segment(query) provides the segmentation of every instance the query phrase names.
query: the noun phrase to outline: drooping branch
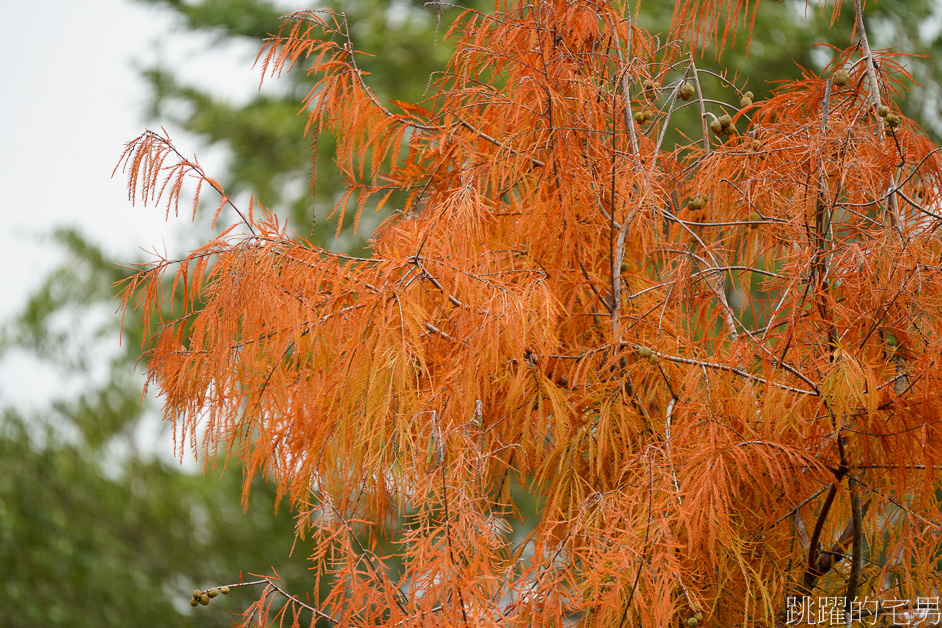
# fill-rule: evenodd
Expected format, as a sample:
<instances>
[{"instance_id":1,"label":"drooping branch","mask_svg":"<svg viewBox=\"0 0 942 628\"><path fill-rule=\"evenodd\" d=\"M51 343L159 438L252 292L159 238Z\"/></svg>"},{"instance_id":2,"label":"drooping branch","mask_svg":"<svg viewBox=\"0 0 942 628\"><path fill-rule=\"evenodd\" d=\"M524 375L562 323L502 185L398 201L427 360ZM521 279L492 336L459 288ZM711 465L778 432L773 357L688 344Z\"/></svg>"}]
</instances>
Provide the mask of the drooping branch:
<instances>
[{"instance_id":1,"label":"drooping branch","mask_svg":"<svg viewBox=\"0 0 942 628\"><path fill-rule=\"evenodd\" d=\"M855 29L857 33L861 57L865 64L865 72L868 78L868 94L874 113L883 105L880 90L880 84L878 75L879 67L877 61L870 48L863 16L863 0L854 0L855 22ZM899 217L898 206L895 191L897 187L895 173L890 173L888 197L888 217L893 227L899 230Z\"/></svg>"},{"instance_id":2,"label":"drooping branch","mask_svg":"<svg viewBox=\"0 0 942 628\"><path fill-rule=\"evenodd\" d=\"M247 218L233 203L216 180L208 177L197 161L187 159L174 147L165 129L163 137L147 129L141 136L127 144L111 176L117 172L118 168L127 173L128 181L129 199L133 204L140 190L139 198L145 203L159 204L166 193L166 210L168 214L172 206L177 215L184 181L187 175L192 175L197 181L197 188L193 196L192 209L195 218L201 187L205 182L218 193L221 199L215 216L227 205L233 209L251 233L256 234L251 217ZM165 165L166 160L172 154L177 158L177 162L171 165Z\"/></svg>"},{"instance_id":3,"label":"drooping branch","mask_svg":"<svg viewBox=\"0 0 942 628\"><path fill-rule=\"evenodd\" d=\"M838 490L838 485L835 481L829 488L815 522L815 525L809 538L808 556L800 590L802 595L806 597L810 596L813 587L818 578L823 575L819 568L819 553L820 537Z\"/></svg>"}]
</instances>

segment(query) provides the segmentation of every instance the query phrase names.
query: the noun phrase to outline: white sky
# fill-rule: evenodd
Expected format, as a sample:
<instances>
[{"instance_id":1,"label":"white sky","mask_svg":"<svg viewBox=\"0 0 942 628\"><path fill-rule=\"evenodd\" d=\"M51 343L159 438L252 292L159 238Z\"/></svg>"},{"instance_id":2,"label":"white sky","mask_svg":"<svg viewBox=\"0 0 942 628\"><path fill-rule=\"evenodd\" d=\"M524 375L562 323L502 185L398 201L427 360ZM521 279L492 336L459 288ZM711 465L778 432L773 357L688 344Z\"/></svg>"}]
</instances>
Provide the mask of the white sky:
<instances>
[{"instance_id":1,"label":"white sky","mask_svg":"<svg viewBox=\"0 0 942 628\"><path fill-rule=\"evenodd\" d=\"M132 65L147 66L158 58L186 81L208 87L235 100L244 100L257 89L258 72L251 67L259 44L221 45L212 38L184 34L169 12L127 0L47 0L41 3L4 1L0 29L0 53L3 81L0 91L0 188L3 192L0 255L4 269L0 276L0 320L6 320L23 307L30 292L62 258L43 236L60 224L74 227L116 259L132 260L141 257L141 248L182 252L189 216L165 223L163 210L130 205L122 176L110 177L124 144L149 127L159 129L159 124L142 119L147 87ZM27 407L42 407L50 396L82 385L80 380L67 382L20 351L0 362L0 405L10 403ZM222 163L220 154L209 154L196 141L169 128L172 136L184 154L199 152L201 163L211 171ZM280 0L279 6L302 8L303 2Z\"/></svg>"}]
</instances>

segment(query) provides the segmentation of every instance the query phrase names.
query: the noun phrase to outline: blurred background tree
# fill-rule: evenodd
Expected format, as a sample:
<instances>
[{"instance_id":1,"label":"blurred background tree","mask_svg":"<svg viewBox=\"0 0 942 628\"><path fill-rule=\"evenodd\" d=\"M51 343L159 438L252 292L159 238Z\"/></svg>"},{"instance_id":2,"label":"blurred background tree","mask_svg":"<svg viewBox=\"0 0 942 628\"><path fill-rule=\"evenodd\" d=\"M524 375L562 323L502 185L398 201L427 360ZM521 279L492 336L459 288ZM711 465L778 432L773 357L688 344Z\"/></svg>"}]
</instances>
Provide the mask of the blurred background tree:
<instances>
[{"instance_id":1,"label":"blurred background tree","mask_svg":"<svg viewBox=\"0 0 942 628\"><path fill-rule=\"evenodd\" d=\"M276 80L267 79L264 88L249 102L238 106L196 85L183 83L174 68L152 67L142 70L152 91L147 116L159 122L168 120L200 139L203 145L223 146L228 157L228 170L219 177L228 193L234 196L250 193L267 207L273 208L298 234L349 252L363 249L370 232L383 218L364 210L364 221L356 236L348 229L334 242L336 224L328 224L327 218L346 186L332 159L335 145L332 136L318 137L316 149L304 134L306 116L301 114L301 101L313 85L301 68ZM379 99L420 100L434 71L443 69L451 53L447 42L432 43L443 36L438 23L449 24L457 9L428 7L420 0L332 0L309 7L345 12L356 48L369 54L358 57L358 65L367 74L368 83ZM219 40L243 39L259 46L268 35L279 32L282 12L265 0L207 0L191 4L178 0L138 0L176 11L184 27L194 31L211 33ZM310 186L312 149L317 152L316 203ZM462 0L452 5L485 7L482 0ZM316 227L312 213L316 207ZM393 197L389 207L397 206Z\"/></svg>"},{"instance_id":2,"label":"blurred background tree","mask_svg":"<svg viewBox=\"0 0 942 628\"><path fill-rule=\"evenodd\" d=\"M277 80L267 80L261 93L245 105L236 106L195 85L181 83L173 68L151 67L143 71L152 89L148 116L158 121L169 120L201 139L207 145L223 145L229 155L229 168L221 180L230 194L251 192L265 205L274 209L301 235L309 235L312 203L318 210L318 219L328 215L345 186L332 161L334 143L330 137L319 138L316 204L309 189L311 147L302 137L306 116L298 116L301 99L312 86L301 67ZM437 5L419 0L330 0L312 7L343 11L352 25L352 38L357 49L373 55L358 58L358 66L369 74L367 82L380 99L421 99L433 71L443 68L451 50L440 40L429 55L437 35L441 39ZM853 10L842 11L834 27L830 27L833 1L817 5L800 0L763 3L763 11L758 12L751 42L741 39L721 63L708 56L699 66L725 74L730 67L745 76L764 76L768 82L746 86L760 99L768 95L776 82L797 77L803 67L818 72L831 60L831 48L813 45L820 41L851 42L853 25ZM137 0L174 10L188 29L211 32L221 40L243 38L256 43L280 28L279 12L268 2L256 0L204 0L196 3L179 0ZM925 0L880 0L867 3L866 10L875 49L893 47L926 55L937 53L942 45L942 3ZM942 118L939 114L939 80L942 68L934 57L909 57L910 71L921 84L921 97L906 100L907 116L920 121L939 138L942 134ZM645 12L634 20L653 32L665 32L670 22L674 3L665 2L643 7ZM322 243L332 235L334 228L319 220L314 239ZM457 4L488 10L485 0L465 0ZM362 246L368 227L354 243L345 238L343 247ZM450 24L449 15L442 15L441 24Z\"/></svg>"},{"instance_id":3,"label":"blurred background tree","mask_svg":"<svg viewBox=\"0 0 942 628\"><path fill-rule=\"evenodd\" d=\"M45 409L26 411L5 406L0 413L0 457L5 463L0 480L0 625L11 628L41 626L95 627L117 625L154 626L229 626L233 617L224 611L196 616L186 599L194 589L237 579L240 572L269 573L274 564L288 584L308 585L305 547L292 548L293 519L285 509L273 514L274 491L260 480L245 515L240 501L242 477L235 467L221 477L218 469L205 474L182 472L177 464L154 454L150 438L170 442L171 434L159 426L152 403L141 403L140 378L133 375L141 344L141 326L127 325L123 349L106 364L104 383L70 398L51 400ZM17 346L57 364L62 373L88 371L94 362L108 360L97 351L96 338L116 339L119 323L112 315L112 283L128 273L73 231L58 230L54 239L69 252L70 262L48 277L30 300L23 314L3 329L3 351ZM242 609L237 600L230 610ZM247 595L237 590L232 597Z\"/></svg>"},{"instance_id":4,"label":"blurred background tree","mask_svg":"<svg viewBox=\"0 0 942 628\"><path fill-rule=\"evenodd\" d=\"M121 350L101 357L102 338L111 346L118 333L112 286L129 273L76 231L58 230L53 240L67 254L67 262L39 285L22 313L2 328L0 356L21 349L67 372L101 370L101 384L66 398L52 400L41 410L23 411L0 401L0 456L6 463L0 484L0 625L6 626L196 626L229 625L233 617L219 608L242 609L245 604L214 601L215 612L194 613L187 603L191 590L235 580L240 572L268 573L274 565L290 590L303 595L310 587L306 548L298 546L290 558L293 521L289 512L272 513L273 492L261 481L254 487L247 513L242 514L240 469L185 472L141 444L150 439L172 440L167 428L157 428L153 402L141 401L140 378L133 374L140 355L142 328L127 320ZM236 105L200 85L184 81L177 70L159 65L141 69L151 93L145 116L157 123L173 122L197 140L191 151L220 146L227 157L226 171L212 173L236 199L252 193L304 236L349 252L364 248L370 228L381 220L367 209L356 237L347 229L334 240L335 226L325 220L344 187L331 159L333 138L317 138L318 174L315 195L309 187L312 140L303 138L304 117L296 114L311 84L301 70L266 84L265 89L247 102ZM456 10L424 5L420 0L332 0L317 6L345 11L358 49L374 54L359 61L379 99L421 99L432 72L442 68L451 51L438 28L439 11ZM742 40L722 65L775 81L796 76L801 66L819 72L831 58L829 48L809 46L824 39L832 8L788 0L768 5L759 13L749 54ZM256 44L278 29L284 8L265 0L139 0L173 13L186 30L212 34L218 43L242 39ZM942 4L925 0L882 0L866 5L874 46L933 53L940 47ZM921 84L919 97L906 101L921 109L906 111L940 140L939 80L942 68L934 58L910 58L911 70ZM662 2L655 13L635 17L652 30L667 26L673 5ZM851 41L852 12L844 10L829 41ZM761 99L775 83L747 85Z\"/></svg>"}]
</instances>

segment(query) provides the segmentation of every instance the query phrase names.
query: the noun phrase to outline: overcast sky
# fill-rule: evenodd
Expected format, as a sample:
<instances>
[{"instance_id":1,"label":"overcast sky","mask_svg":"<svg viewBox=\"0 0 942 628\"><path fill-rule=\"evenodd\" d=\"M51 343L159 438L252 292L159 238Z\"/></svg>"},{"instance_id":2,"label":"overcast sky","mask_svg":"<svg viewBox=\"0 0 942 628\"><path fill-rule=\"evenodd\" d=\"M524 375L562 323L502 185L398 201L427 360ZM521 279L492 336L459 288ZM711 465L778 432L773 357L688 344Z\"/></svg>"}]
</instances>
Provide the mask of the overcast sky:
<instances>
[{"instance_id":1,"label":"overcast sky","mask_svg":"<svg viewBox=\"0 0 942 628\"><path fill-rule=\"evenodd\" d=\"M0 57L4 66L0 102L0 184L3 222L0 228L0 257L4 265L0 319L6 320L24 306L27 295L62 258L44 237L57 225L73 226L116 259L132 260L141 256L140 248L181 252L188 217L165 223L162 210L130 205L122 176L110 177L124 144L149 127L159 129L160 123L143 119L147 90L134 65L146 66L158 59L190 82L208 86L234 100L245 100L258 86L258 72L251 67L259 42L221 46L210 38L184 34L171 14L131 0L48 0L41 3L5 1L0 26ZM37 407L64 386L78 386L80 382L65 383L20 351L0 362L0 402ZM187 155L201 149L200 145L170 128L173 138ZM223 163L219 156L200 151L200 161L209 171ZM279 6L301 8L304 2L281 0Z\"/></svg>"}]
</instances>

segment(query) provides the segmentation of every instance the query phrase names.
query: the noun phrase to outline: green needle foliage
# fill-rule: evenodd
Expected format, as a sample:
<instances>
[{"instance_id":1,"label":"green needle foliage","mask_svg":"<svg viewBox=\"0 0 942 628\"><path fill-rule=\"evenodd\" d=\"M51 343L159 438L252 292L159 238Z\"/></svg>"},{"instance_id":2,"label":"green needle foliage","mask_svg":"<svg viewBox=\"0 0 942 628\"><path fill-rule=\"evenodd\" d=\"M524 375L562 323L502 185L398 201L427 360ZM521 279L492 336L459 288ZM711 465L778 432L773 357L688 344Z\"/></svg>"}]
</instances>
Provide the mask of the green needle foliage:
<instances>
[{"instance_id":1,"label":"green needle foliage","mask_svg":"<svg viewBox=\"0 0 942 628\"><path fill-rule=\"evenodd\" d=\"M301 556L289 561L291 518L271 513L271 494L261 482L257 487L268 495L253 500L245 516L237 497L241 478L234 472L220 479L184 474L160 461L130 458L114 478L102 470L100 451L86 442L60 442L49 425L37 443L35 422L8 410L0 419L0 458L5 461L5 472L0 475L0 572L4 573L0 590L0 624L8 628L43 626L78 628L108 626L229 626L230 613L196 613L186 606L186 596L195 587L215 585L222 576L236 580L241 570L268 573L274 560L287 581L304 582L307 567ZM218 606L237 612L252 598L238 593Z\"/></svg>"}]
</instances>

